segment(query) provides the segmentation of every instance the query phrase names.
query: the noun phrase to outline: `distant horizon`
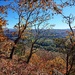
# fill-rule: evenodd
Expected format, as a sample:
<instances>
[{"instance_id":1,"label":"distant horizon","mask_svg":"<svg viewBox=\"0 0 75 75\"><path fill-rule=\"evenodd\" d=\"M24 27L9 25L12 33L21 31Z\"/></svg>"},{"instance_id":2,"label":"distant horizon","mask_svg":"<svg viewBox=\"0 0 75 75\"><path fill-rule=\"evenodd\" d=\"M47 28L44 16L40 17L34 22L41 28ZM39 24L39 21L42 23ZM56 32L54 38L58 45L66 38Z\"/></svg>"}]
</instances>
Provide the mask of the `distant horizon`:
<instances>
[{"instance_id":1,"label":"distant horizon","mask_svg":"<svg viewBox=\"0 0 75 75\"><path fill-rule=\"evenodd\" d=\"M61 29L57 29L53 28L54 29L48 29L51 30L70 30L70 28ZM6 29L16 29L14 28L3 28ZM34 28L33 30L35 30ZM44 28L43 30L45 30ZM47 28L46 30L48 30ZM74 31L74 28L73 29Z\"/></svg>"}]
</instances>

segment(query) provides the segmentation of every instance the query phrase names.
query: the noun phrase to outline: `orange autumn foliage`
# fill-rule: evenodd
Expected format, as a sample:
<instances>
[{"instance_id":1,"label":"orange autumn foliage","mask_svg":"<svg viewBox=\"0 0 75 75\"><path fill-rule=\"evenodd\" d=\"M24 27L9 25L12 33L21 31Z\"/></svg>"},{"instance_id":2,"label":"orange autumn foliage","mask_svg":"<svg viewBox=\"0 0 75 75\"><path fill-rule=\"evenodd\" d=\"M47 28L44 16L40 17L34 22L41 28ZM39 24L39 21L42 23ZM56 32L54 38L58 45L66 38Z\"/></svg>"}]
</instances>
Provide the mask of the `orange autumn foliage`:
<instances>
[{"instance_id":1,"label":"orange autumn foliage","mask_svg":"<svg viewBox=\"0 0 75 75\"><path fill-rule=\"evenodd\" d=\"M39 74L48 75L52 75L54 69L58 70L58 71L63 73L64 75L65 71L65 61L60 57L56 57L52 59L45 60L43 60L41 56L42 56L42 54L40 55L37 54L37 51L35 54L34 52L30 60L29 64L26 64L24 60L22 60L23 59L25 59L25 57L23 58L22 56L22 58L20 61L17 55L15 57L15 54L12 60L6 59L6 60L3 58L0 59L0 73L2 73L2 75L4 75L5 72L7 74L5 75L9 75L14 73L16 75L22 75L20 74L25 75L30 75L28 74L33 75L37 75L37 74L41 75ZM29 51L26 51L26 53L26 59L29 54ZM44 56L45 59L49 56L46 57Z\"/></svg>"},{"instance_id":2,"label":"orange autumn foliage","mask_svg":"<svg viewBox=\"0 0 75 75\"><path fill-rule=\"evenodd\" d=\"M53 72L54 68L63 73L65 73L65 69L64 71L66 64L65 66L66 63L65 62L60 56L55 58L51 60L44 60L39 56L35 53L32 55L31 61L30 59L30 63L31 63L36 66L37 70L41 73L43 72L44 73L48 73L46 74L52 75L52 70ZM44 57L45 59L45 56Z\"/></svg>"},{"instance_id":3,"label":"orange autumn foliage","mask_svg":"<svg viewBox=\"0 0 75 75\"><path fill-rule=\"evenodd\" d=\"M6 20L5 20L1 18L0 19L0 41L2 41L6 40L6 37L4 35L3 28L2 27L6 25Z\"/></svg>"}]
</instances>

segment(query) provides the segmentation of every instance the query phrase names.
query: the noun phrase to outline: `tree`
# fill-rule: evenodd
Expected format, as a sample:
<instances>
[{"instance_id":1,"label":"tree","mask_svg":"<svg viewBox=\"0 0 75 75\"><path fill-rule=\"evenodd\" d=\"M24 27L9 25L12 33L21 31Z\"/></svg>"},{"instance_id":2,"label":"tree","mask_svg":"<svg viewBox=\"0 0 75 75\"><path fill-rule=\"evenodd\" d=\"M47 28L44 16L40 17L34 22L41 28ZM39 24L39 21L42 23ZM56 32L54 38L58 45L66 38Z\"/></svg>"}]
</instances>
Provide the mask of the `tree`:
<instances>
[{"instance_id":1,"label":"tree","mask_svg":"<svg viewBox=\"0 0 75 75\"><path fill-rule=\"evenodd\" d=\"M40 21L41 21L43 16L46 14L46 17L44 18L48 19L50 13L48 13L52 10L56 11L57 13L61 13L60 9L58 7L55 2L51 1L47 1L43 0L39 1L40 0L32 0L34 1L30 0L21 0L17 1L19 0L13 0L15 1L11 1L8 6L10 10L11 12L11 10L15 13L16 13L17 16L16 16L18 19L18 21L16 25L14 26L17 26L17 32L15 32L18 36L14 41L14 45L18 45L17 44L21 38L23 33L24 33L26 29L30 26L33 28L34 27L32 27L34 23L36 24ZM11 51L10 55L10 59L12 59L13 54L16 47L14 46L13 45Z\"/></svg>"},{"instance_id":2,"label":"tree","mask_svg":"<svg viewBox=\"0 0 75 75\"><path fill-rule=\"evenodd\" d=\"M41 19L42 20L36 21L37 24L34 23L33 25L34 29L31 30L31 36L30 37L31 37L31 47L30 47L30 53L27 60L27 63L29 63L29 62L33 53L35 53L37 49L37 48L34 47L35 45L37 45L36 42L41 39L41 35L43 35L45 31L45 28L48 27L49 28L49 24L46 23L49 19L48 17L50 16L47 13L43 15L42 17L39 18L43 18ZM44 25L40 25L44 23ZM37 22L38 22L38 23ZM41 28L41 29L40 29ZM45 40L45 39L44 40Z\"/></svg>"},{"instance_id":3,"label":"tree","mask_svg":"<svg viewBox=\"0 0 75 75\"><path fill-rule=\"evenodd\" d=\"M7 21L5 17L7 15L6 12L7 14L6 10L7 6L0 6L0 51L2 54L3 47L3 43L8 39L5 35L4 32L4 28L7 24Z\"/></svg>"},{"instance_id":4,"label":"tree","mask_svg":"<svg viewBox=\"0 0 75 75\"><path fill-rule=\"evenodd\" d=\"M71 25L74 20L73 16L71 15L67 16L63 16L65 20L65 21L69 26L70 30L69 31L65 31L69 34L65 37L67 38L60 39L56 39L55 41L58 46L60 52L61 52L66 55L65 62L66 60L66 75L70 75L71 72L74 65L75 59L74 60L75 53L74 48L75 50L75 43L74 45L75 41L74 36L74 31L71 26Z\"/></svg>"},{"instance_id":5,"label":"tree","mask_svg":"<svg viewBox=\"0 0 75 75\"><path fill-rule=\"evenodd\" d=\"M74 21L74 17L71 15L67 16L68 17L64 16L64 17L66 20L66 21L69 26L70 30L69 35L69 47L70 47L68 51L67 50L66 63L66 75L69 75L71 71L74 64L75 58L74 60L75 53L74 49L75 49L74 45L75 47L74 36L74 32L71 26L72 22ZM69 65L70 63L70 67L69 69Z\"/></svg>"}]
</instances>

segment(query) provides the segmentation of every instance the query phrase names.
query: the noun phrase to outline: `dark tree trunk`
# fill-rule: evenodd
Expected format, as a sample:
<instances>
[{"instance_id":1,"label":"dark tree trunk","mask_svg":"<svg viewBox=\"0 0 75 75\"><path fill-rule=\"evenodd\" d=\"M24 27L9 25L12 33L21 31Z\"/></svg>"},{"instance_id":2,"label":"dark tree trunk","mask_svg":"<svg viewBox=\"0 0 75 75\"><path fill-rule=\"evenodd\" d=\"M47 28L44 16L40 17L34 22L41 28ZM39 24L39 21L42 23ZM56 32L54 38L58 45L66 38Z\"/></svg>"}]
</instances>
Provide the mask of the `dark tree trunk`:
<instances>
[{"instance_id":1,"label":"dark tree trunk","mask_svg":"<svg viewBox=\"0 0 75 75\"><path fill-rule=\"evenodd\" d=\"M14 46L11 51L10 58L11 59L12 59L15 48Z\"/></svg>"},{"instance_id":2,"label":"dark tree trunk","mask_svg":"<svg viewBox=\"0 0 75 75\"><path fill-rule=\"evenodd\" d=\"M10 57L8 58L12 59L14 51L16 47L14 45L11 50ZM17 44L20 38L19 36L14 42L16 46L16 44Z\"/></svg>"},{"instance_id":3,"label":"dark tree trunk","mask_svg":"<svg viewBox=\"0 0 75 75\"><path fill-rule=\"evenodd\" d=\"M32 43L30 53L28 58L27 59L26 63L28 64L31 58L33 53L33 49L34 45L37 40L36 38L35 41Z\"/></svg>"},{"instance_id":4,"label":"dark tree trunk","mask_svg":"<svg viewBox=\"0 0 75 75\"><path fill-rule=\"evenodd\" d=\"M68 67L69 63L68 65L69 56L67 52L66 61L66 75L69 75L68 71Z\"/></svg>"},{"instance_id":5,"label":"dark tree trunk","mask_svg":"<svg viewBox=\"0 0 75 75\"><path fill-rule=\"evenodd\" d=\"M32 56L32 53L34 44L32 44L32 45L29 56L28 57L26 63L28 64Z\"/></svg>"}]
</instances>

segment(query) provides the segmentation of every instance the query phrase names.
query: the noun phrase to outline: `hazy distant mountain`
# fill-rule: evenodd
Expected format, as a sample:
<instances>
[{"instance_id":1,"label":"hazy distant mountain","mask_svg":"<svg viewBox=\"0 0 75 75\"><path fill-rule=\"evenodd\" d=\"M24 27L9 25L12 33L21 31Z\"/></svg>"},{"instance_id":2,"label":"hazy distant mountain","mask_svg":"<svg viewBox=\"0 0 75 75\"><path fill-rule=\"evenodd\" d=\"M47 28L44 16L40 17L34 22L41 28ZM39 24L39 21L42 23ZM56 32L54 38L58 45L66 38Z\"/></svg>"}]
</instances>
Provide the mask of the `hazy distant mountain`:
<instances>
[{"instance_id":1,"label":"hazy distant mountain","mask_svg":"<svg viewBox=\"0 0 75 75\"><path fill-rule=\"evenodd\" d=\"M68 29L52 29L42 30L41 28L40 33L40 37L43 38L43 37L52 39L53 38L64 38L68 35L67 32L67 31L71 31ZM35 31L36 30L32 30L33 34Z\"/></svg>"},{"instance_id":2,"label":"hazy distant mountain","mask_svg":"<svg viewBox=\"0 0 75 75\"><path fill-rule=\"evenodd\" d=\"M5 37L6 35L9 39L14 40L15 40L16 37L17 39L17 34L13 35L12 34L12 33L18 31L15 29L5 29L4 31Z\"/></svg>"},{"instance_id":3,"label":"hazy distant mountain","mask_svg":"<svg viewBox=\"0 0 75 75\"><path fill-rule=\"evenodd\" d=\"M68 29L53 29L49 30L51 29L44 30L40 29L40 37L42 38L46 37L44 38L51 38L49 39L56 38L65 38L63 37L67 36L67 32L65 31L71 31ZM10 29L8 30L4 30L4 34L10 39L14 40L17 36L18 35L14 35L13 37L12 32L16 32L16 29ZM35 29L31 30L35 35L35 30L33 30Z\"/></svg>"}]
</instances>

